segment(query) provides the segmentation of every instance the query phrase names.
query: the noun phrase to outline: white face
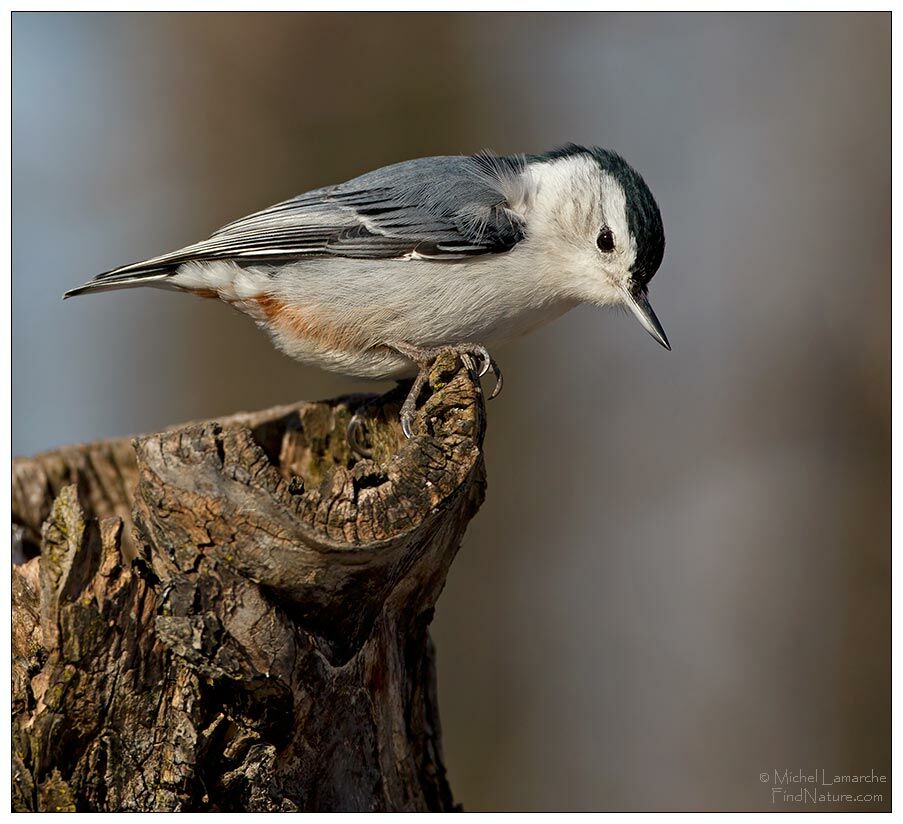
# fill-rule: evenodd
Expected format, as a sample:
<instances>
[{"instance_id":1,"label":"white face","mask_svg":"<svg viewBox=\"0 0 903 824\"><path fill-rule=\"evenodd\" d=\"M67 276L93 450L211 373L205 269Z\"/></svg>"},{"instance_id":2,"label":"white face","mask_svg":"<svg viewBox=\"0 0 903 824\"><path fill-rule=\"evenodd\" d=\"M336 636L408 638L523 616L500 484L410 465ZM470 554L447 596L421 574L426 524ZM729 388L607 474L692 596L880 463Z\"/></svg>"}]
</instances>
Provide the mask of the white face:
<instances>
[{"instance_id":1,"label":"white face","mask_svg":"<svg viewBox=\"0 0 903 824\"><path fill-rule=\"evenodd\" d=\"M628 308L650 335L664 347L670 349L667 338L650 305L645 288L638 290L632 274L637 257L637 241L630 231L625 191L615 177L600 168L593 158L578 154L532 165L528 171L529 181L523 204L527 225L527 238L537 255L543 279L561 296L573 301L603 305L622 305Z\"/></svg>"},{"instance_id":2,"label":"white face","mask_svg":"<svg viewBox=\"0 0 903 824\"><path fill-rule=\"evenodd\" d=\"M601 305L625 304L625 292L631 286L631 270L637 253L636 240L629 232L625 192L612 176L602 171L591 157L573 156L531 166L531 202L527 209L527 233L532 243L539 247L548 268L548 276L556 281L559 288L575 300Z\"/></svg>"}]
</instances>

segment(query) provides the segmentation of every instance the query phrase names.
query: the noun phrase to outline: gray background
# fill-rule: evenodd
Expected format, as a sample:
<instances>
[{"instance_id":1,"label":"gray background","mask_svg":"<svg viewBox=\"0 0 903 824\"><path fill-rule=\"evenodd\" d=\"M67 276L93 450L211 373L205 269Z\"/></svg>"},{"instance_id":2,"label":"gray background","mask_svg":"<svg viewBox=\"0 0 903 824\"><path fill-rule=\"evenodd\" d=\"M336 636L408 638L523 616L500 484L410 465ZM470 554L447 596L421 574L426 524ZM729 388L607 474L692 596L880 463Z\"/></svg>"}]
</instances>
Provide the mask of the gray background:
<instances>
[{"instance_id":1,"label":"gray background","mask_svg":"<svg viewBox=\"0 0 903 824\"><path fill-rule=\"evenodd\" d=\"M175 15L15 14L13 27L13 452L22 455L64 443L149 430L182 421L373 387L295 364L276 352L247 319L214 302L147 289L60 302L60 294L98 271L195 241L226 221L307 189L412 156L479 150L538 151L572 140L617 148L642 171L661 204L669 243L650 294L675 347L667 354L626 315L581 308L497 354L507 389L489 408L487 501L470 528L439 603L435 625L447 765L456 797L469 809L774 809L763 770L890 771L890 15L526 15Z\"/></svg>"}]
</instances>

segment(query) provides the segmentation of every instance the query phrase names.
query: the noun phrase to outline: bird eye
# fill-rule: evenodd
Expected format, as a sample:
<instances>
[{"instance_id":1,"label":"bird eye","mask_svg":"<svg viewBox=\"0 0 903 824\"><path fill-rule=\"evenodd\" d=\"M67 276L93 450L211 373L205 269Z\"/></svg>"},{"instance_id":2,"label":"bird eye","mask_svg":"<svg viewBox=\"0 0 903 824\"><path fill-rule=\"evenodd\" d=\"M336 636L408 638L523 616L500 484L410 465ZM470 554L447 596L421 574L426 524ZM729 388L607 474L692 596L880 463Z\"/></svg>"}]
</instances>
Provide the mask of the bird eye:
<instances>
[{"instance_id":1,"label":"bird eye","mask_svg":"<svg viewBox=\"0 0 903 824\"><path fill-rule=\"evenodd\" d=\"M610 228L604 225L597 238L597 245L600 250L607 253L614 251L614 239Z\"/></svg>"}]
</instances>

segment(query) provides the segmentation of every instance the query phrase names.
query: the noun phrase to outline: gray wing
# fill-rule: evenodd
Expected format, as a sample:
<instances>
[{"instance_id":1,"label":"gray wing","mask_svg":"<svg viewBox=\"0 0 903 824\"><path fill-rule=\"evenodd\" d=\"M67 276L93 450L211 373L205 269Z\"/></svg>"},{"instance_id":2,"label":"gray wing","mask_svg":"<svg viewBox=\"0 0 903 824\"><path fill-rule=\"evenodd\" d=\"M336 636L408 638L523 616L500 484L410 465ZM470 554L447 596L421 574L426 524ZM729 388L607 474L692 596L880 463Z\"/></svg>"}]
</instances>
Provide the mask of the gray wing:
<instances>
[{"instance_id":1,"label":"gray wing","mask_svg":"<svg viewBox=\"0 0 903 824\"><path fill-rule=\"evenodd\" d=\"M355 258L390 258L419 257L449 259L508 251L524 237L524 218L513 210L511 201L522 185L524 156L496 156L484 153L472 156L434 157L411 160L379 169L342 184L312 191L224 226L206 240L166 255L117 269L99 277L118 277L170 272L184 262L223 259L252 262L266 262L310 256L341 256Z\"/></svg>"}]
</instances>

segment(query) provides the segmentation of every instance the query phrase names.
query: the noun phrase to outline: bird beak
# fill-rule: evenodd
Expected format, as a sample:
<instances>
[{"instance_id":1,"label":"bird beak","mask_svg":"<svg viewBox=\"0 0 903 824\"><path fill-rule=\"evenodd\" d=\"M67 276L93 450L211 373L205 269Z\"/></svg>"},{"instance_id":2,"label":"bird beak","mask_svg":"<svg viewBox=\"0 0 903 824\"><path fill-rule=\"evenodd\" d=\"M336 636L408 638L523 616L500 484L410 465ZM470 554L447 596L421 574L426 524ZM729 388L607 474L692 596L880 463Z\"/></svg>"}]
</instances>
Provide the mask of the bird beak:
<instances>
[{"instance_id":1,"label":"bird beak","mask_svg":"<svg viewBox=\"0 0 903 824\"><path fill-rule=\"evenodd\" d=\"M625 303L650 335L665 348L670 351L671 347L665 332L650 304L646 290L633 294L628 289L624 289Z\"/></svg>"}]
</instances>

